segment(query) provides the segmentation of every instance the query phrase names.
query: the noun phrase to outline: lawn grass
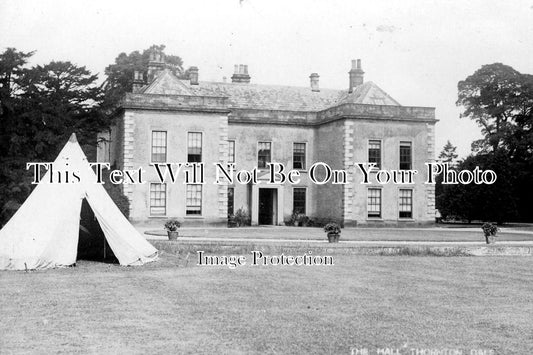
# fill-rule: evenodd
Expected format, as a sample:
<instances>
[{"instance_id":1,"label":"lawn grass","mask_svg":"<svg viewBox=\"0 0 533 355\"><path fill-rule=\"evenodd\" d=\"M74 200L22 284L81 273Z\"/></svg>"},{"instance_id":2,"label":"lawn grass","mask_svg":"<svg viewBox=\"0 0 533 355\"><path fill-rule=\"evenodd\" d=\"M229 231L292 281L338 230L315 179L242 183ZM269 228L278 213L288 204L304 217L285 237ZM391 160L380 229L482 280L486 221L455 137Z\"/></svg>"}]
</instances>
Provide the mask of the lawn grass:
<instances>
[{"instance_id":1,"label":"lawn grass","mask_svg":"<svg viewBox=\"0 0 533 355\"><path fill-rule=\"evenodd\" d=\"M439 348L481 349L494 349L496 354L529 354L533 348L533 263L531 258L489 257L383 257L334 255L335 267L243 266L232 270L226 267L198 267L194 256L186 262L183 257L164 254L160 261L140 267L126 268L114 265L82 261L74 268L29 272L0 272L0 353L194 353L212 353L349 354L352 347L397 347L406 350L412 347Z\"/></svg>"}]
</instances>

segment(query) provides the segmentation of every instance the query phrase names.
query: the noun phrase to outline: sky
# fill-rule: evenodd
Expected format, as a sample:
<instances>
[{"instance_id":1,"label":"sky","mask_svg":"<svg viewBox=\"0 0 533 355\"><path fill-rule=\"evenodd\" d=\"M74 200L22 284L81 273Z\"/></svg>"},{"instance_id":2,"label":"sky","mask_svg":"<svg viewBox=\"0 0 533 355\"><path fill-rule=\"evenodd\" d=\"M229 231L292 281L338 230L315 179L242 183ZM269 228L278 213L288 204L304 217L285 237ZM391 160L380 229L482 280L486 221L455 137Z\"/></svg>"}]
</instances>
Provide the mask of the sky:
<instances>
[{"instance_id":1,"label":"sky","mask_svg":"<svg viewBox=\"0 0 533 355\"><path fill-rule=\"evenodd\" d=\"M200 80L221 81L224 76L230 78L235 64L248 64L252 83L300 86L309 86L309 73L317 72L320 76L320 88L348 89L348 73L352 59L361 59L366 81L373 81L404 106L427 106L436 108L436 147L437 155L448 139L457 147L461 158L470 153L470 142L481 137L480 129L472 120L460 118L461 108L455 105L457 98L457 83L472 74L483 65L499 62L509 65L520 72L533 74L533 0L496 1L492 0L467 1L361 0L296 1L286 0L104 1L0 0L0 51L11 46L23 51L36 51L29 64L44 64L54 60L68 61L85 66L104 80L104 68L113 62L119 53L145 49L154 44L166 44L166 53L181 56L185 66L199 66Z\"/></svg>"}]
</instances>

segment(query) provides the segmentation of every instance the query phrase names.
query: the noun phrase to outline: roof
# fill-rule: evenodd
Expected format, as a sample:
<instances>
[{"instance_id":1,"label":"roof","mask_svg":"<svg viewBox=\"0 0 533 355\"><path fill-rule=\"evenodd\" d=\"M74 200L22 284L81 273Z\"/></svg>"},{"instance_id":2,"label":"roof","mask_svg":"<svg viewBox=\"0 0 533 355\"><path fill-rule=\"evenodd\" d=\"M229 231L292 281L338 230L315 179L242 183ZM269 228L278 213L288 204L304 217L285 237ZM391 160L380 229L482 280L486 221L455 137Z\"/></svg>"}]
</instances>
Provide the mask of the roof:
<instances>
[{"instance_id":1,"label":"roof","mask_svg":"<svg viewBox=\"0 0 533 355\"><path fill-rule=\"evenodd\" d=\"M302 111L316 112L345 103L400 106L401 105L373 82L366 82L355 88L351 94L346 90L322 89L317 92L312 91L310 87L302 87L240 83L206 82L199 82L199 85L191 85L189 80L180 80L169 71L165 70L159 74L155 80L140 92L147 94L174 95L220 97L227 97L229 108L244 109Z\"/></svg>"}]
</instances>

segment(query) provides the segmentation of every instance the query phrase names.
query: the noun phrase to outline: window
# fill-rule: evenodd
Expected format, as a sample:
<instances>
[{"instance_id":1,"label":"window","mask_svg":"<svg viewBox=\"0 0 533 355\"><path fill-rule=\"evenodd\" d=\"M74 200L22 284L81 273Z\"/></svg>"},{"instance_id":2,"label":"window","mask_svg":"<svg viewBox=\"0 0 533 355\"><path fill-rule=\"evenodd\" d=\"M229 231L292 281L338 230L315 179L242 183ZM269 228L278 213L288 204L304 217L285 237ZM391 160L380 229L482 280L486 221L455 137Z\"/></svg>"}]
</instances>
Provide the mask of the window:
<instances>
[{"instance_id":1,"label":"window","mask_svg":"<svg viewBox=\"0 0 533 355\"><path fill-rule=\"evenodd\" d=\"M228 215L233 215L234 213L234 188L232 187L228 187L228 199L227 203Z\"/></svg>"},{"instance_id":2,"label":"window","mask_svg":"<svg viewBox=\"0 0 533 355\"><path fill-rule=\"evenodd\" d=\"M306 144L304 143L294 143L293 146L293 169L299 169L304 170L306 167Z\"/></svg>"},{"instance_id":3,"label":"window","mask_svg":"<svg viewBox=\"0 0 533 355\"><path fill-rule=\"evenodd\" d=\"M235 141L233 140L229 140L228 143L229 152L228 153L228 163L235 163Z\"/></svg>"},{"instance_id":4,"label":"window","mask_svg":"<svg viewBox=\"0 0 533 355\"><path fill-rule=\"evenodd\" d=\"M297 213L307 214L306 213L306 188L294 188L293 191L293 211Z\"/></svg>"},{"instance_id":5,"label":"window","mask_svg":"<svg viewBox=\"0 0 533 355\"><path fill-rule=\"evenodd\" d=\"M271 161L271 142L259 142L258 145L258 167L261 168L266 168L268 163L272 162Z\"/></svg>"},{"instance_id":6,"label":"window","mask_svg":"<svg viewBox=\"0 0 533 355\"><path fill-rule=\"evenodd\" d=\"M151 161L155 163L162 163L166 162L167 158L167 131L152 131L152 144L151 157Z\"/></svg>"},{"instance_id":7,"label":"window","mask_svg":"<svg viewBox=\"0 0 533 355\"><path fill-rule=\"evenodd\" d=\"M198 132L188 132L188 153L187 162L202 162L202 133Z\"/></svg>"},{"instance_id":8,"label":"window","mask_svg":"<svg viewBox=\"0 0 533 355\"><path fill-rule=\"evenodd\" d=\"M399 192L399 217L402 218L412 218L412 195L413 191L409 189L400 189Z\"/></svg>"},{"instance_id":9,"label":"window","mask_svg":"<svg viewBox=\"0 0 533 355\"><path fill-rule=\"evenodd\" d=\"M369 140L368 153L368 162L370 163L374 163L376 168L380 169L381 167L381 141L379 140Z\"/></svg>"},{"instance_id":10,"label":"window","mask_svg":"<svg viewBox=\"0 0 533 355\"><path fill-rule=\"evenodd\" d=\"M156 183L150 183L150 216L162 216L166 215L166 184Z\"/></svg>"},{"instance_id":11,"label":"window","mask_svg":"<svg viewBox=\"0 0 533 355\"><path fill-rule=\"evenodd\" d=\"M368 217L376 217L380 218L381 216L381 189L377 188L370 188L368 190L367 205Z\"/></svg>"},{"instance_id":12,"label":"window","mask_svg":"<svg viewBox=\"0 0 533 355\"><path fill-rule=\"evenodd\" d=\"M400 170L411 170L412 166L412 149L411 142L400 142L400 162L399 166Z\"/></svg>"},{"instance_id":13,"label":"window","mask_svg":"<svg viewBox=\"0 0 533 355\"><path fill-rule=\"evenodd\" d=\"M202 209L202 185L194 184L188 184L186 192L186 215L201 215Z\"/></svg>"}]
</instances>

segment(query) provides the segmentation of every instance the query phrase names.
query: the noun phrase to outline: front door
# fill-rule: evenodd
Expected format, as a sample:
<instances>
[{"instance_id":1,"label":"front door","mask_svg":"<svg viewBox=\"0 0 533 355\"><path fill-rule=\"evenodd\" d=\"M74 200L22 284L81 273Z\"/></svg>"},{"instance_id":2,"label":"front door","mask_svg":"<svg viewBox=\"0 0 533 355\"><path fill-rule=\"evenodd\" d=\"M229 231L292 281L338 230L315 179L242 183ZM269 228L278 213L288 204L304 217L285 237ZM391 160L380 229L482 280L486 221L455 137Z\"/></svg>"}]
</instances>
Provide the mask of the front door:
<instances>
[{"instance_id":1,"label":"front door","mask_svg":"<svg viewBox=\"0 0 533 355\"><path fill-rule=\"evenodd\" d=\"M273 225L274 223L275 191L277 190L268 188L259 188L259 214L258 223L264 225Z\"/></svg>"}]
</instances>

